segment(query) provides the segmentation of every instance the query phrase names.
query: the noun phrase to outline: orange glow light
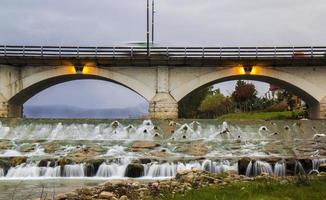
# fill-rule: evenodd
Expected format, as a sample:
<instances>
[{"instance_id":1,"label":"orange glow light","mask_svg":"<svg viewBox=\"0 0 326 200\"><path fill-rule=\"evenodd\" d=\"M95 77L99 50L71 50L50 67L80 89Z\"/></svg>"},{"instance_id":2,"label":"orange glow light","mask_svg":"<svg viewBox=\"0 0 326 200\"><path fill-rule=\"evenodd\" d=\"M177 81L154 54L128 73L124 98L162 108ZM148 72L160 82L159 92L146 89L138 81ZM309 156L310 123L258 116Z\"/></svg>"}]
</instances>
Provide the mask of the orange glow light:
<instances>
[{"instance_id":1,"label":"orange glow light","mask_svg":"<svg viewBox=\"0 0 326 200\"><path fill-rule=\"evenodd\" d=\"M91 67L85 66L84 65L83 72L81 73L85 74L89 74L91 70Z\"/></svg>"}]
</instances>

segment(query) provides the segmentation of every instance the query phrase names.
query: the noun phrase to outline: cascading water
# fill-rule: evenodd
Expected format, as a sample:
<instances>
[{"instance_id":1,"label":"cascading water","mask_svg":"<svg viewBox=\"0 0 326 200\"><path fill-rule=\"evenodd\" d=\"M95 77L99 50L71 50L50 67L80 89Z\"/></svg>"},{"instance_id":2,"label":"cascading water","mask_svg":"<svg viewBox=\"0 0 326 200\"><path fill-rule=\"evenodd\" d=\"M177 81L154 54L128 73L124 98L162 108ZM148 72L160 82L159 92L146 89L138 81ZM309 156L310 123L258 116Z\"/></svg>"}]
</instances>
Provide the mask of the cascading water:
<instances>
[{"instance_id":1,"label":"cascading water","mask_svg":"<svg viewBox=\"0 0 326 200\"><path fill-rule=\"evenodd\" d=\"M280 162L275 163L274 170L274 175L277 176L285 176L286 174L286 163L282 161Z\"/></svg>"},{"instance_id":2,"label":"cascading water","mask_svg":"<svg viewBox=\"0 0 326 200\"><path fill-rule=\"evenodd\" d=\"M169 132L148 120L142 122L126 123L115 121L108 123L66 123L62 122L52 123L36 123L30 122L10 126L0 121L0 179L17 178L58 178L62 177L81 178L85 177L102 178L124 178L129 174L133 174L127 170L135 170L145 178L173 177L180 171L196 168L213 173L219 173L231 170L251 176L259 175L265 173L277 176L285 176L287 172L287 158L300 157L311 157L312 163L311 172L319 172L319 166L326 162L323 147L326 143L325 137L315 128L308 127L304 128L304 123L280 124L269 122L258 124L247 125L210 122L206 123L196 121L182 124L172 122L168 123ZM297 162L295 166L295 173L307 173L307 166ZM243 166L238 164L244 156L256 161L250 161L243 171ZM279 157L279 162L266 162L270 156ZM138 169L131 169L134 165Z\"/></svg>"},{"instance_id":3,"label":"cascading water","mask_svg":"<svg viewBox=\"0 0 326 200\"><path fill-rule=\"evenodd\" d=\"M269 163L264 161L259 161L260 160L256 161L250 161L250 162L246 170L246 176L255 176L260 175L264 173L270 174L270 175L274 174L273 171L272 167Z\"/></svg>"}]
</instances>

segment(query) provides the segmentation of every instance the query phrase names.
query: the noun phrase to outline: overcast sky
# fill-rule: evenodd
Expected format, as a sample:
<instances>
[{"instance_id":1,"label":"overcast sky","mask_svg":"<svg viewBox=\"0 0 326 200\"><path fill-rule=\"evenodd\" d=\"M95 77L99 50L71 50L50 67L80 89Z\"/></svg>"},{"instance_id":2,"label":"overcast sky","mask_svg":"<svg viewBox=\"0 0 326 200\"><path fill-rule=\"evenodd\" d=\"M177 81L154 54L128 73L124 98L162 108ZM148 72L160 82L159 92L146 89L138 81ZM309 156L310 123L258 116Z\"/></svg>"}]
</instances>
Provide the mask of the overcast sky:
<instances>
[{"instance_id":1,"label":"overcast sky","mask_svg":"<svg viewBox=\"0 0 326 200\"><path fill-rule=\"evenodd\" d=\"M166 46L277 46L326 45L326 28L325 24L326 12L326 0L190 0L156 0L156 43ZM145 0L0 0L0 43L11 45L75 45L108 46L116 45L130 41L145 41L146 13ZM100 81L82 81L84 98L79 95L64 95L75 89L75 93L81 91L76 82L71 82L53 87L40 93L27 103L32 104L64 104L68 101L79 99L80 106L86 107L96 100L98 107L123 107L143 102L142 98L136 98L127 90L120 89L120 86ZM233 84L224 84L222 92L227 93L233 89ZM258 85L260 93L265 92L267 85ZM100 92L105 88L106 93ZM132 103L127 99L134 99ZM46 97L51 93L51 98Z\"/></svg>"}]
</instances>

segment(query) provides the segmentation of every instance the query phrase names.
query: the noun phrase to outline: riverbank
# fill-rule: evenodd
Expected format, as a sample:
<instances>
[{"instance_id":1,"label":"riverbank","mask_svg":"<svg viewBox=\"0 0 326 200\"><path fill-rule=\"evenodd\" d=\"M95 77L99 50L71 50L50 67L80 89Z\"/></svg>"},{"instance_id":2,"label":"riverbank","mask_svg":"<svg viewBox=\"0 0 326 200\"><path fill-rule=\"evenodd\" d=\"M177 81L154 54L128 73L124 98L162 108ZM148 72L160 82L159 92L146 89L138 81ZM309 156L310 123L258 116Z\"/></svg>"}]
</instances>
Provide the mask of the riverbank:
<instances>
[{"instance_id":1,"label":"riverbank","mask_svg":"<svg viewBox=\"0 0 326 200\"><path fill-rule=\"evenodd\" d=\"M225 173L217 174L209 173L201 170L193 169L184 171L178 173L175 178L167 180L157 181L146 184L131 180L107 182L95 187L77 189L75 191L63 194L58 194L55 198L56 200L99 199L124 200L136 200L140 199L145 200L158 199L162 200L197 199L262 199L322 199L326 194L325 188L326 184L326 173L321 173L316 176L276 177L265 174L255 177L248 177L240 175L233 171Z\"/></svg>"},{"instance_id":2,"label":"riverbank","mask_svg":"<svg viewBox=\"0 0 326 200\"><path fill-rule=\"evenodd\" d=\"M284 111L282 112L257 112L237 113L230 113L223 115L219 117L218 118L219 121L227 121L246 120L281 120L298 119L299 113L300 112L290 111Z\"/></svg>"}]
</instances>

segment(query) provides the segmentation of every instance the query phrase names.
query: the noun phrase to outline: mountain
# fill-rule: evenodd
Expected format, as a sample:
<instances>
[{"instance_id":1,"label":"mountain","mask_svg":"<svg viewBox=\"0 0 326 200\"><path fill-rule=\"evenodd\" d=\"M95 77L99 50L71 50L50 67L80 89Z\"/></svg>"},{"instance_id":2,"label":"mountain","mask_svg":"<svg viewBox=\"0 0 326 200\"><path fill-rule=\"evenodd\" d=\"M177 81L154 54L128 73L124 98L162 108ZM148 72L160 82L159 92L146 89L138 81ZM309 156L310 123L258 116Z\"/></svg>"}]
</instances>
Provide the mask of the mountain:
<instances>
[{"instance_id":1,"label":"mountain","mask_svg":"<svg viewBox=\"0 0 326 200\"><path fill-rule=\"evenodd\" d=\"M129 118L137 118L144 117L148 115L148 104L141 104L135 107L119 108L95 109L87 109L78 107L70 106L59 105L47 106L32 106L30 105L24 106L24 116L31 118L114 118L118 119Z\"/></svg>"}]
</instances>

